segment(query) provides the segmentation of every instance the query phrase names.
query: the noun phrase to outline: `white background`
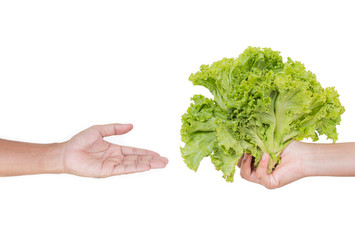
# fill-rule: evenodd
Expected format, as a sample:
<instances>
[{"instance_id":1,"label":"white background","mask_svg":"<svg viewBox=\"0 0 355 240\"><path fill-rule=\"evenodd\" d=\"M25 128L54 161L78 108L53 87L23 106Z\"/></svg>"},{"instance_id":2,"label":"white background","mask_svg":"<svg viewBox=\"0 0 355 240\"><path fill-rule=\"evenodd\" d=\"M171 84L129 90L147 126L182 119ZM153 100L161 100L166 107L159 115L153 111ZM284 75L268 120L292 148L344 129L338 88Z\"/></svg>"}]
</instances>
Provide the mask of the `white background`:
<instances>
[{"instance_id":1,"label":"white background","mask_svg":"<svg viewBox=\"0 0 355 240\"><path fill-rule=\"evenodd\" d=\"M270 47L281 52L282 56L303 62L309 70L315 73L323 86L335 86L346 111L338 128L340 142L354 141L355 96L354 91L355 38L354 33L355 14L350 1L111 1L17 1L0 1L0 138L40 143L61 142L91 125L118 122L135 124L132 132L124 136L109 138L114 143L151 149L170 159L167 169L103 179L92 179L66 175L40 175L0 178L0 239L208 239L354 239L353 227L355 211L355 178L340 178L324 177L303 179L280 189L270 190L242 179L236 174L234 183L226 183L207 158L202 162L199 171L195 173L186 167L180 155L180 119L190 102L190 97L196 93L207 93L204 89L192 86L188 79L190 74L197 71L201 64L209 64L224 57L236 57L248 46Z\"/></svg>"}]
</instances>

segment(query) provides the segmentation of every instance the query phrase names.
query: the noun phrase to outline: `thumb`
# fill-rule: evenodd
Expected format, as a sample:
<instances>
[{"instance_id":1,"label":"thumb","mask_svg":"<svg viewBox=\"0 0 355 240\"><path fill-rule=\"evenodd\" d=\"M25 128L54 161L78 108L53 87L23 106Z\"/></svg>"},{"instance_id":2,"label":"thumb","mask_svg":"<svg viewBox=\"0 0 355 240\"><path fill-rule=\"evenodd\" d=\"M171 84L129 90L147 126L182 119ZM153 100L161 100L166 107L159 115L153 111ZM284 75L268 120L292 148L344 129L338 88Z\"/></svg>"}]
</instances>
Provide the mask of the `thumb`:
<instances>
[{"instance_id":1,"label":"thumb","mask_svg":"<svg viewBox=\"0 0 355 240\"><path fill-rule=\"evenodd\" d=\"M121 135L127 133L132 130L133 126L132 124L121 124L115 123L115 124L97 125L96 125L92 127L99 131L102 137L106 137L116 135Z\"/></svg>"}]
</instances>

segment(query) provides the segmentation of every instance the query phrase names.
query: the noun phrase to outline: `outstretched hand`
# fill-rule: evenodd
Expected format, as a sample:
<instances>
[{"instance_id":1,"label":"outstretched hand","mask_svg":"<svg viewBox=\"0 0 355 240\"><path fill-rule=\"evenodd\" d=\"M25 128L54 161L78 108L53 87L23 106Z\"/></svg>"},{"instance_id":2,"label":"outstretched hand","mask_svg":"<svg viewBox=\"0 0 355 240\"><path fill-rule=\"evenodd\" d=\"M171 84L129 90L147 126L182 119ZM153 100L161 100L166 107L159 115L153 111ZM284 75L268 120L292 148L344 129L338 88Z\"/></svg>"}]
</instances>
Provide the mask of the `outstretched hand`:
<instances>
[{"instance_id":1,"label":"outstretched hand","mask_svg":"<svg viewBox=\"0 0 355 240\"><path fill-rule=\"evenodd\" d=\"M252 156L249 154L245 154L242 159L238 165L241 168L240 173L241 177L249 181L260 184L270 189L278 188L302 178L306 176L303 165L303 157L307 152L309 147L307 144L296 141L293 141L285 148L281 155L281 163L275 168L271 174L268 174L267 171L268 164L270 157L268 153L264 153L261 159L257 168L254 168L252 161Z\"/></svg>"},{"instance_id":2,"label":"outstretched hand","mask_svg":"<svg viewBox=\"0 0 355 240\"><path fill-rule=\"evenodd\" d=\"M63 157L64 172L86 177L99 177L99 178L131 173L147 171L151 169L164 168L168 162L167 158L161 157L158 153L148 150L125 146L116 145L106 141L103 138L105 137L124 134L132 130L133 126L130 124L110 124L106 125L99 125L93 126L79 133L64 144Z\"/></svg>"}]
</instances>

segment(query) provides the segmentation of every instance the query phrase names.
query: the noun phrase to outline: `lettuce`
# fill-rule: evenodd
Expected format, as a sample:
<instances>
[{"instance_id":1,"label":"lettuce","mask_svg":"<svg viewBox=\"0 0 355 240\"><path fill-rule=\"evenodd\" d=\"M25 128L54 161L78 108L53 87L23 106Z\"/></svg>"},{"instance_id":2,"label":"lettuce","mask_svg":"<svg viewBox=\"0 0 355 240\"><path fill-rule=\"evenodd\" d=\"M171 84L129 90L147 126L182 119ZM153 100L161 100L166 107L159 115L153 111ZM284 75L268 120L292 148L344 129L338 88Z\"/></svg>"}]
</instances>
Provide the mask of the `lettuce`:
<instances>
[{"instance_id":1,"label":"lettuce","mask_svg":"<svg viewBox=\"0 0 355 240\"><path fill-rule=\"evenodd\" d=\"M336 90L332 87L324 89L317 80L315 74L307 70L301 62L294 61L289 58L284 62L279 52L266 48L249 47L237 58L225 58L210 65L202 65L197 73L191 75L189 79L193 84L205 87L212 93L213 99L198 95L193 96L191 105L182 117L181 137L185 145L181 149L181 154L189 168L196 171L202 159L209 156L216 169L223 171L223 177L232 183L236 165L244 153L251 153L255 159L254 163L256 168L263 153L268 152L271 157L267 171L270 173L280 161L280 155L284 148L293 140L301 140L309 137L314 141L318 140L318 136L323 134L335 142L338 136L336 128L341 119L340 115L345 111L339 100L339 96Z\"/></svg>"}]
</instances>

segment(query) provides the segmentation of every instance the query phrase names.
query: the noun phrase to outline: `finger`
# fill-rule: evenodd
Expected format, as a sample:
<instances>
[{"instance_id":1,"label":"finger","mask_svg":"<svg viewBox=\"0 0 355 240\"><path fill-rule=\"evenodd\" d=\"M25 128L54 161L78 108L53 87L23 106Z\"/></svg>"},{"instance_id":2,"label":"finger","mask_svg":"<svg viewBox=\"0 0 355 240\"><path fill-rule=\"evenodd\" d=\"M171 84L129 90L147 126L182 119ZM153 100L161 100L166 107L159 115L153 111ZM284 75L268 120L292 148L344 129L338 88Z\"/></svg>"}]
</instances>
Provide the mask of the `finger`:
<instances>
[{"instance_id":1,"label":"finger","mask_svg":"<svg viewBox=\"0 0 355 240\"><path fill-rule=\"evenodd\" d=\"M93 126L93 128L97 129L100 133L102 137L106 137L116 135L121 135L126 133L132 130L133 126L132 124L121 124L115 123L117 124L98 125Z\"/></svg>"},{"instance_id":2,"label":"finger","mask_svg":"<svg viewBox=\"0 0 355 240\"><path fill-rule=\"evenodd\" d=\"M123 155L145 155L160 156L159 154L153 151L144 149L131 147L127 146L121 146L121 150Z\"/></svg>"},{"instance_id":3,"label":"finger","mask_svg":"<svg viewBox=\"0 0 355 240\"><path fill-rule=\"evenodd\" d=\"M250 175L251 171L251 162L252 156L250 155L245 155L245 156L241 162L241 175L245 176L245 177Z\"/></svg>"},{"instance_id":4,"label":"finger","mask_svg":"<svg viewBox=\"0 0 355 240\"><path fill-rule=\"evenodd\" d=\"M240 174L243 179L254 182L258 182L256 178L255 180L255 174L253 174L251 166L252 162L252 157L249 153L243 161L242 160Z\"/></svg>"},{"instance_id":5,"label":"finger","mask_svg":"<svg viewBox=\"0 0 355 240\"><path fill-rule=\"evenodd\" d=\"M118 175L134 173L147 171L151 169L150 165L148 164L141 163L137 163L135 164L131 164L127 165L121 164L116 166L113 171L112 174L113 175Z\"/></svg>"},{"instance_id":6,"label":"finger","mask_svg":"<svg viewBox=\"0 0 355 240\"><path fill-rule=\"evenodd\" d=\"M123 162L124 165L132 165L138 163L138 162L141 163L150 165L150 167L155 169L158 168L163 168L167 165L168 161L168 159L164 157L159 156L145 155L130 155L124 157Z\"/></svg>"},{"instance_id":7,"label":"finger","mask_svg":"<svg viewBox=\"0 0 355 240\"><path fill-rule=\"evenodd\" d=\"M246 156L246 153L244 153L238 161L237 166L239 169L241 166L242 160L243 162Z\"/></svg>"},{"instance_id":8,"label":"finger","mask_svg":"<svg viewBox=\"0 0 355 240\"><path fill-rule=\"evenodd\" d=\"M262 157L255 172L256 177L258 178L263 185L267 185L268 183L268 179L269 175L267 173L267 169L270 157L268 153L264 153L262 156Z\"/></svg>"},{"instance_id":9,"label":"finger","mask_svg":"<svg viewBox=\"0 0 355 240\"><path fill-rule=\"evenodd\" d=\"M255 173L254 167L253 158L249 153L242 163L241 168L241 177L246 180L252 182L256 183L260 183L260 182Z\"/></svg>"}]
</instances>

